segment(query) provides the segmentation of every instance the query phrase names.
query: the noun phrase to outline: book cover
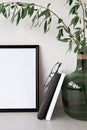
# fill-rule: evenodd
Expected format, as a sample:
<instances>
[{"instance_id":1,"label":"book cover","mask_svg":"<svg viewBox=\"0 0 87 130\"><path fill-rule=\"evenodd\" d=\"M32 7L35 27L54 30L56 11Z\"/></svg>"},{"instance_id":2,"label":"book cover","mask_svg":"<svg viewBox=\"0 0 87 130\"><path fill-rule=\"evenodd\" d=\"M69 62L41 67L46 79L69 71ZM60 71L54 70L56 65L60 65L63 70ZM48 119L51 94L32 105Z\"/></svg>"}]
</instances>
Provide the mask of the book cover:
<instances>
[{"instance_id":1,"label":"book cover","mask_svg":"<svg viewBox=\"0 0 87 130\"><path fill-rule=\"evenodd\" d=\"M49 85L43 100L37 115L38 120L39 119L44 119L46 117L47 111L48 109L53 96L57 85L61 75L60 73L55 73L52 79L50 80Z\"/></svg>"},{"instance_id":2,"label":"book cover","mask_svg":"<svg viewBox=\"0 0 87 130\"><path fill-rule=\"evenodd\" d=\"M62 73L56 88L51 102L48 109L46 117L46 120L51 120L51 119L53 112L54 109L59 95L60 89L61 91L62 84L64 80L65 75L66 74Z\"/></svg>"}]
</instances>

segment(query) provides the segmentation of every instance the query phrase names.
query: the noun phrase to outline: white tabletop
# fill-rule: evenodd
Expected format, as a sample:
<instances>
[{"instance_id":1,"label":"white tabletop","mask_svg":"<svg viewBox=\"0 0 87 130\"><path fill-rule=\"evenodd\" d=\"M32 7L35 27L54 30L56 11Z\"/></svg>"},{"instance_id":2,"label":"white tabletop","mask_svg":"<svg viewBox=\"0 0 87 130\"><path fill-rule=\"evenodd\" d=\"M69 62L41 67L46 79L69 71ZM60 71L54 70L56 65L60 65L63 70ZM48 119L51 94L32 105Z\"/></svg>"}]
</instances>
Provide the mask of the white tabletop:
<instances>
[{"instance_id":1,"label":"white tabletop","mask_svg":"<svg viewBox=\"0 0 87 130\"><path fill-rule=\"evenodd\" d=\"M45 119L43 120L38 120L37 118L37 114L36 112L20 113L0 113L0 130L87 130L87 121L82 121L70 118L70 117L65 114L62 108L58 107L59 108L56 108L53 114L52 120L50 121L46 121Z\"/></svg>"}]
</instances>

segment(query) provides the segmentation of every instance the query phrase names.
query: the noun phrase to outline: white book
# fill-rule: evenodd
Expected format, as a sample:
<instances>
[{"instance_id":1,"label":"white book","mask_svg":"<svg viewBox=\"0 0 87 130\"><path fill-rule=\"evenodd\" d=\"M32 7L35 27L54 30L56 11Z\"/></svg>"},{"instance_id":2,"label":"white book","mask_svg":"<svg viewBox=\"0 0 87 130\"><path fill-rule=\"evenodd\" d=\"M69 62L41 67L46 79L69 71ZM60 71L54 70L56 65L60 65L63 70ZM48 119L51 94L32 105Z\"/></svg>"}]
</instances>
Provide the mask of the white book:
<instances>
[{"instance_id":1,"label":"white book","mask_svg":"<svg viewBox=\"0 0 87 130\"><path fill-rule=\"evenodd\" d=\"M51 120L51 119L53 112L55 106L59 95L59 93L61 89L63 81L65 77L65 73L62 73L58 83L55 91L51 102L47 112L46 119L47 120Z\"/></svg>"}]
</instances>

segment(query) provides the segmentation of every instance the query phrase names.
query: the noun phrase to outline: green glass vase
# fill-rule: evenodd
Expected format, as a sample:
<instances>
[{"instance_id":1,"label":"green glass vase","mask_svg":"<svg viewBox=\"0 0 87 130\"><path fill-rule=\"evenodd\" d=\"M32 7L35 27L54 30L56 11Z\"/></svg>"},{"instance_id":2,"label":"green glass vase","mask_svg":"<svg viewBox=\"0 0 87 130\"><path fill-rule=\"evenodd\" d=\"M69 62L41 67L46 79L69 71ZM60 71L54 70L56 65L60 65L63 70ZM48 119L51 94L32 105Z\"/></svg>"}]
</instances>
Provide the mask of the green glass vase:
<instances>
[{"instance_id":1,"label":"green glass vase","mask_svg":"<svg viewBox=\"0 0 87 130\"><path fill-rule=\"evenodd\" d=\"M72 73L66 76L62 87L62 98L64 110L67 114L73 118L83 120L87 120L87 54L78 54L77 57L77 66L75 72Z\"/></svg>"}]
</instances>

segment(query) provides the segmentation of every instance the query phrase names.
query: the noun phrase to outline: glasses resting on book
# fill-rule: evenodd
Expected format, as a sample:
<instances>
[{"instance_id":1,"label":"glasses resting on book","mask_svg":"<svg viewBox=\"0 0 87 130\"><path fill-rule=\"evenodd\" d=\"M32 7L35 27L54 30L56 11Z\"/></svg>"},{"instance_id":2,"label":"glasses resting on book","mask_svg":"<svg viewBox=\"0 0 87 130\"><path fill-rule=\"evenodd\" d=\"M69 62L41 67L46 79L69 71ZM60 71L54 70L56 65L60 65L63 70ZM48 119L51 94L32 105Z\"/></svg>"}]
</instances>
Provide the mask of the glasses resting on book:
<instances>
[{"instance_id":1,"label":"glasses resting on book","mask_svg":"<svg viewBox=\"0 0 87 130\"><path fill-rule=\"evenodd\" d=\"M60 67L62 63L57 62L52 68L51 71L46 79L46 80L43 86L46 88L49 86L49 83L52 78L54 75L54 74L58 72L59 68Z\"/></svg>"}]
</instances>

